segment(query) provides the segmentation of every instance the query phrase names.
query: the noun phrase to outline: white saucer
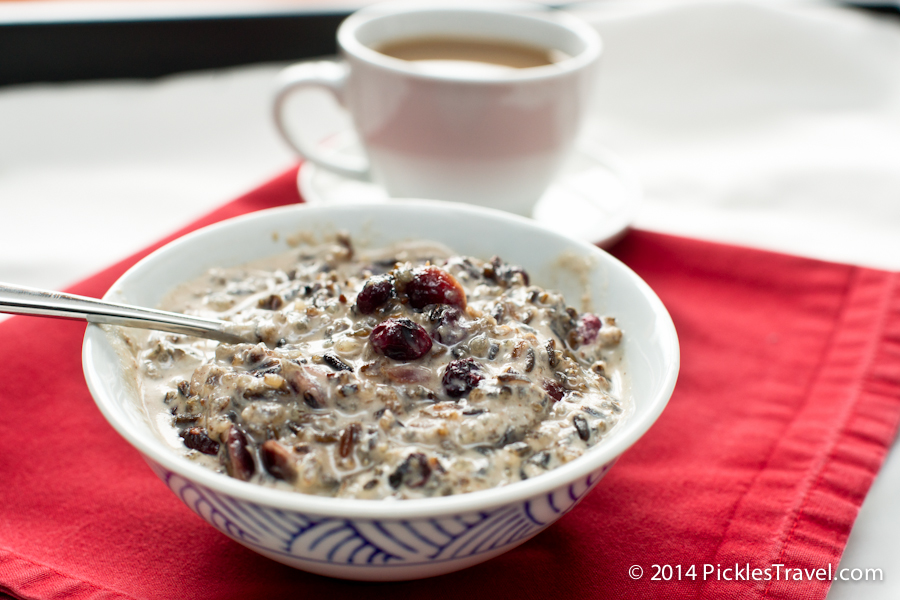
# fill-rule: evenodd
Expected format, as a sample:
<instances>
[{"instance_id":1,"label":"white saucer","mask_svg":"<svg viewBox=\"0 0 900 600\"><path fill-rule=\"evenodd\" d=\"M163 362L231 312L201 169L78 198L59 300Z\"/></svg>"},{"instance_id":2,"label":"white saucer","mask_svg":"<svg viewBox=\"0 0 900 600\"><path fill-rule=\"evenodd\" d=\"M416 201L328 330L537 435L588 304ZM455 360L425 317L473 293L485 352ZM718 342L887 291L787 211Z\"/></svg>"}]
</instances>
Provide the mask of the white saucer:
<instances>
[{"instance_id":1,"label":"white saucer","mask_svg":"<svg viewBox=\"0 0 900 600\"><path fill-rule=\"evenodd\" d=\"M608 150L588 142L580 144L564 166L560 175L533 208L532 218L544 225L572 237L606 247L610 246L624 234L637 215L641 199L641 189L636 177L621 161ZM308 203L335 203L351 201L385 202L391 200L380 186L373 183L346 178L306 161L299 171L298 184L301 195ZM359 155L359 146L352 134L341 134L325 140L322 145L335 153Z\"/></svg>"}]
</instances>

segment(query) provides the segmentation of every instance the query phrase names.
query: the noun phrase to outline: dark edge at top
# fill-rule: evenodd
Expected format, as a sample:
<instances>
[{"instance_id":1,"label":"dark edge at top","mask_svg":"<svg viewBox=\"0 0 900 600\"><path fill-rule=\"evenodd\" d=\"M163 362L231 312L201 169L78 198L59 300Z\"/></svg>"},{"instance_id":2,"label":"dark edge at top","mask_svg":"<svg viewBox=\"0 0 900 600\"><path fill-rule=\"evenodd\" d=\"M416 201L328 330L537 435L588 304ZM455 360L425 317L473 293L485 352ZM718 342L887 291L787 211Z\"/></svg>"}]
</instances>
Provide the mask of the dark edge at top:
<instances>
[{"instance_id":1,"label":"dark edge at top","mask_svg":"<svg viewBox=\"0 0 900 600\"><path fill-rule=\"evenodd\" d=\"M261 63L299 60L336 53L336 30L349 12L312 12L296 14L78 22L0 23L0 86L31 83L133 78L140 79L155 78L181 72L215 69Z\"/></svg>"},{"instance_id":2,"label":"dark edge at top","mask_svg":"<svg viewBox=\"0 0 900 600\"><path fill-rule=\"evenodd\" d=\"M178 73L263 63L294 61L336 53L335 33L340 23L350 14L349 10L303 11L280 14L242 14L238 15L85 21L0 22L0 86L32 83L119 79L150 79ZM845 0L845 6L883 16L900 17L900 0L892 2Z\"/></svg>"}]
</instances>

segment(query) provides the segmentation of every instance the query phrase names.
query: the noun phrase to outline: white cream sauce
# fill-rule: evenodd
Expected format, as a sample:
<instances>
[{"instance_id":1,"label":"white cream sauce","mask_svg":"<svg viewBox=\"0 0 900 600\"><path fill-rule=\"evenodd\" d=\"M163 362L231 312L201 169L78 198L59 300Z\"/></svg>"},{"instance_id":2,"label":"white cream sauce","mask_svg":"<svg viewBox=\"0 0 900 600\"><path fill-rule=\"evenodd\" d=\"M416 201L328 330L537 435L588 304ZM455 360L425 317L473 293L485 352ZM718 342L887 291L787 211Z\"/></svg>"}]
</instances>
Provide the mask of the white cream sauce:
<instances>
[{"instance_id":1,"label":"white cream sauce","mask_svg":"<svg viewBox=\"0 0 900 600\"><path fill-rule=\"evenodd\" d=\"M503 262L460 257L433 243L404 244L375 251L355 252L348 238L340 238L332 243L302 246L284 255L234 268L216 269L171 293L161 308L229 320L260 343L233 345L162 333L149 334L137 354L144 403L162 436L191 458L239 479L320 495L365 498L414 498L462 493L504 485L535 476L570 461L607 437L630 410L618 397L623 386L618 348L622 333L612 320L567 308L561 295L529 284L523 270ZM392 357L380 352L376 338L392 324L398 340L431 346L420 358ZM439 268L449 302L415 308L417 287L435 275ZM366 315L359 295L366 283L378 282L392 296Z\"/></svg>"}]
</instances>

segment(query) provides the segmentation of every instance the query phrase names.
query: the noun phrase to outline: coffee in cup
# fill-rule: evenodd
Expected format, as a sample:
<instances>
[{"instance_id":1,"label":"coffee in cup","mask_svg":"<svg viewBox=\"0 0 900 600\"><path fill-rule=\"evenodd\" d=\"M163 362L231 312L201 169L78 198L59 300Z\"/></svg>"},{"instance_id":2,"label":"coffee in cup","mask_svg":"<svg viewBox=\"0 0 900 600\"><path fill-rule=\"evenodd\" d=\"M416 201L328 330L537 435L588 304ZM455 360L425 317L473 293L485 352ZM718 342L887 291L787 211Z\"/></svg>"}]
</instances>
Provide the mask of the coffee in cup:
<instances>
[{"instance_id":1,"label":"coffee in cup","mask_svg":"<svg viewBox=\"0 0 900 600\"><path fill-rule=\"evenodd\" d=\"M502 69L518 69L548 66L565 59L567 55L558 50L498 40L456 37L429 37L403 39L390 41L373 48L382 54L403 60L421 63L432 72L460 73L473 72L479 68Z\"/></svg>"}]
</instances>

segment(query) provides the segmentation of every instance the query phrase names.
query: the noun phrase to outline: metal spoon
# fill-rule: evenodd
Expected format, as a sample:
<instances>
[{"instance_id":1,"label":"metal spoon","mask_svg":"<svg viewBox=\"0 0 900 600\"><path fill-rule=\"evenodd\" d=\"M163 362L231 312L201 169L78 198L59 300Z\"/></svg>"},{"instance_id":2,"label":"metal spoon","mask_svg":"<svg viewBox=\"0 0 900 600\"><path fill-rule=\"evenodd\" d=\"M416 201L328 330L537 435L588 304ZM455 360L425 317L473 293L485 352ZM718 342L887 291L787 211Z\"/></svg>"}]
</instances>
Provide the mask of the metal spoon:
<instances>
[{"instance_id":1,"label":"metal spoon","mask_svg":"<svg viewBox=\"0 0 900 600\"><path fill-rule=\"evenodd\" d=\"M87 321L91 323L115 325L163 331L211 339L229 343L256 343L234 332L234 324L223 321L103 301L91 298L0 283L0 312L25 315L35 315Z\"/></svg>"}]
</instances>

